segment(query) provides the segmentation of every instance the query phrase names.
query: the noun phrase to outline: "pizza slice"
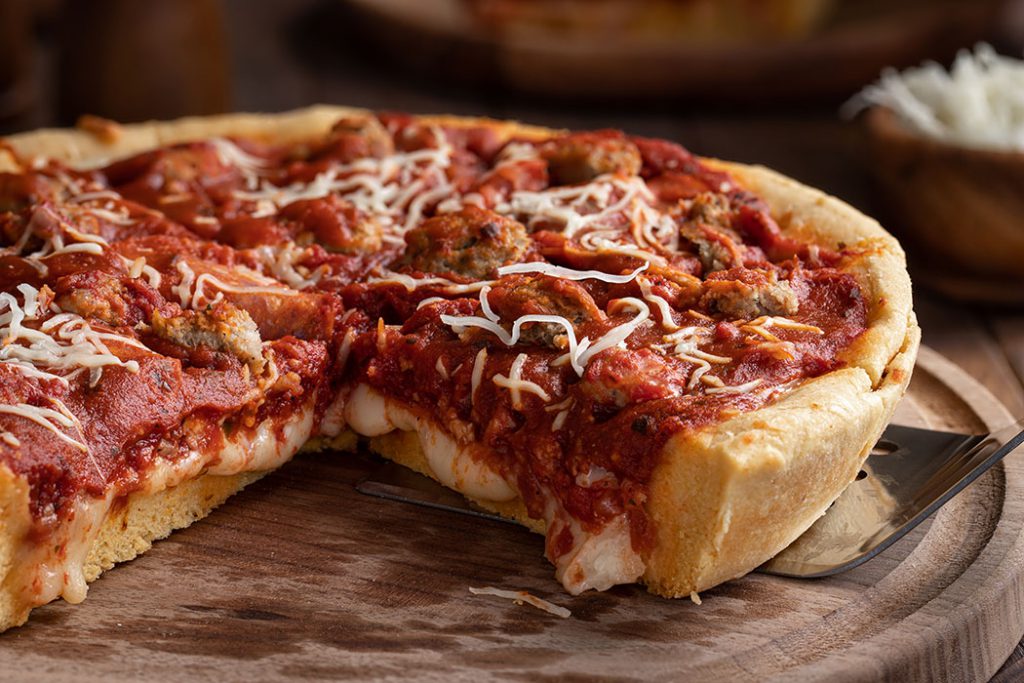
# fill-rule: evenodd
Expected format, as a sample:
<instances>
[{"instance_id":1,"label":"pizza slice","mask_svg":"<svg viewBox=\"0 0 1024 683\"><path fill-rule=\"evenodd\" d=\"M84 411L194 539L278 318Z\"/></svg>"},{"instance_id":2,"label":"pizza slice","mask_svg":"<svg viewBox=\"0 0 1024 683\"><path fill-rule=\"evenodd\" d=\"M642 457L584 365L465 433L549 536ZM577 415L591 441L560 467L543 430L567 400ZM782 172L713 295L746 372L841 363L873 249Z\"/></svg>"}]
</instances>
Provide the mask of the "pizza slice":
<instances>
[{"instance_id":1,"label":"pizza slice","mask_svg":"<svg viewBox=\"0 0 1024 683\"><path fill-rule=\"evenodd\" d=\"M763 169L698 159L676 144L610 132L568 133L488 120L408 116L321 106L278 116L237 115L84 131L45 131L9 138L0 161L0 575L0 628L22 623L31 608L59 596L80 601L88 579L204 515L235 491L305 447L355 448L358 436L372 449L542 533L560 582L573 593L641 580L662 596L685 596L750 571L801 534L854 478L908 382L918 341L902 251L878 225L836 200Z\"/></svg>"}]
</instances>

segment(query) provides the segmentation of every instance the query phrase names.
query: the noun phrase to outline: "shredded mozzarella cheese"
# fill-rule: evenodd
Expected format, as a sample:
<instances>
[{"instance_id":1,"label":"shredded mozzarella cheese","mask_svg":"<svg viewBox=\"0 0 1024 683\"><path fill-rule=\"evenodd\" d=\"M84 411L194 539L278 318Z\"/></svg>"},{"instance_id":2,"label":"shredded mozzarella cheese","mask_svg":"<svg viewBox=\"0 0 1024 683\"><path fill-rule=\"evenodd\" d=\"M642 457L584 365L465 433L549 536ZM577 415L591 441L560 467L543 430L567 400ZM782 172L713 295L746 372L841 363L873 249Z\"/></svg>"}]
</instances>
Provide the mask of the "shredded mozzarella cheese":
<instances>
[{"instance_id":1,"label":"shredded mozzarella cheese","mask_svg":"<svg viewBox=\"0 0 1024 683\"><path fill-rule=\"evenodd\" d=\"M61 312L40 323L38 329L25 326L24 321L38 321L40 312L38 304L39 291L27 284L22 284L17 287L24 297L24 304L20 304L14 296L5 292L0 294L0 361L13 362L13 366L26 374L39 373L38 367L71 372L63 377L64 383L86 369L90 372L90 387L97 384L105 366L120 366L131 372L138 372L139 364L136 360L123 361L108 348L107 342L114 342L143 349L147 348L135 339L120 335L95 331L80 315Z\"/></svg>"},{"instance_id":2,"label":"shredded mozzarella cheese","mask_svg":"<svg viewBox=\"0 0 1024 683\"><path fill-rule=\"evenodd\" d=\"M1024 61L998 55L990 45L980 43L971 51L964 50L959 53L948 72L939 64L932 62L900 72L886 68L878 82L864 89L844 106L843 113L850 117L862 110L877 105L890 109L917 132L955 144L976 148L1024 151Z\"/></svg>"},{"instance_id":3,"label":"shredded mozzarella cheese","mask_svg":"<svg viewBox=\"0 0 1024 683\"><path fill-rule=\"evenodd\" d=\"M661 316L661 324L664 329L671 332L680 329L679 325L675 323L672 313L672 309L667 300L653 292L649 281L645 278L638 278L637 281L641 290L644 300L652 304L657 307Z\"/></svg>"},{"instance_id":4,"label":"shredded mozzarella cheese","mask_svg":"<svg viewBox=\"0 0 1024 683\"><path fill-rule=\"evenodd\" d=\"M246 277L255 281L253 284L239 285L226 283L210 273L201 273L198 277L185 260L179 260L175 266L182 277L181 281L171 289L179 298L182 308L199 309L204 301L212 305L220 301L225 293L248 294L265 294L281 296L298 296L300 293L254 271L237 266L234 272L243 273ZM205 289L208 284L217 290L217 296L211 299L206 295Z\"/></svg>"},{"instance_id":5,"label":"shredded mozzarella cheese","mask_svg":"<svg viewBox=\"0 0 1024 683\"><path fill-rule=\"evenodd\" d=\"M473 595L486 595L509 599L519 605L524 604L528 604L541 610L562 618L567 618L571 617L571 611L567 609L537 597L525 591L512 591L489 587L478 588L470 587L469 590Z\"/></svg>"},{"instance_id":6,"label":"shredded mozzarella cheese","mask_svg":"<svg viewBox=\"0 0 1024 683\"><path fill-rule=\"evenodd\" d=\"M691 374L687 386L692 390L699 381L714 381L718 379L706 375L711 369L711 364L726 364L732 362L731 358L708 353L700 349L698 345L701 341L711 336L712 332L707 328L696 326L689 326L665 336L662 340L668 343L672 354L680 359L698 366Z\"/></svg>"},{"instance_id":7,"label":"shredded mozzarella cheese","mask_svg":"<svg viewBox=\"0 0 1024 683\"><path fill-rule=\"evenodd\" d=\"M499 267L498 272L499 277L511 274L536 273L569 280L577 280L594 279L613 284L623 284L628 283L636 279L638 274L647 269L651 264L646 263L627 275L614 275L594 270L580 271L544 262L528 262Z\"/></svg>"},{"instance_id":8,"label":"shredded mozzarella cheese","mask_svg":"<svg viewBox=\"0 0 1024 683\"><path fill-rule=\"evenodd\" d=\"M253 176L249 182L249 189L233 193L237 199L254 202L256 206L253 217L273 216L282 207L298 200L322 198L331 195L339 196L378 218L389 241L401 242L401 235L421 221L428 206L453 195L455 190L448 180L445 171L451 164L453 149L440 129L434 128L434 135L439 147L389 155L381 159L365 158L346 164L335 165L320 173L310 183L298 182L282 187L273 184L263 178Z\"/></svg>"},{"instance_id":9,"label":"shredded mozzarella cheese","mask_svg":"<svg viewBox=\"0 0 1024 683\"><path fill-rule=\"evenodd\" d=\"M623 345L625 341L650 315L650 311L646 303L633 297L627 297L616 301L618 307L630 307L636 310L637 314L632 320L614 327L597 340L584 349L580 350L573 366L585 367L594 356L607 349L618 346Z\"/></svg>"},{"instance_id":10,"label":"shredded mozzarella cheese","mask_svg":"<svg viewBox=\"0 0 1024 683\"><path fill-rule=\"evenodd\" d=\"M457 283L442 277L434 277L418 278L405 274L389 271L383 271L378 275L367 278L365 283L369 285L400 284L409 292L414 291L420 287L429 286L440 286L445 293L452 294L475 292L495 283L491 281L481 281L465 284Z\"/></svg>"},{"instance_id":11,"label":"shredded mozzarella cheese","mask_svg":"<svg viewBox=\"0 0 1024 683\"><path fill-rule=\"evenodd\" d=\"M475 406L475 396L478 388L482 380L487 358L487 350L485 346L479 350L475 357L471 377L471 403Z\"/></svg>"},{"instance_id":12,"label":"shredded mozzarella cheese","mask_svg":"<svg viewBox=\"0 0 1024 683\"><path fill-rule=\"evenodd\" d=\"M730 394L747 393L761 384L763 380L759 378L743 384L730 386L712 387L705 390L705 393L710 394Z\"/></svg>"},{"instance_id":13,"label":"shredded mozzarella cheese","mask_svg":"<svg viewBox=\"0 0 1024 683\"><path fill-rule=\"evenodd\" d=\"M253 250L259 259L264 272L296 289L303 289L316 285L330 270L327 265L322 265L313 270L298 264L306 256L307 250L291 242L282 245L276 246L261 245Z\"/></svg>"},{"instance_id":14,"label":"shredded mozzarella cheese","mask_svg":"<svg viewBox=\"0 0 1024 683\"><path fill-rule=\"evenodd\" d=\"M524 353L519 353L510 368L509 376L498 374L491 379L498 386L509 389L511 395L513 409L522 410L521 392L525 391L536 395L544 401L550 401L550 396L540 385L522 378L522 370L528 356Z\"/></svg>"}]
</instances>

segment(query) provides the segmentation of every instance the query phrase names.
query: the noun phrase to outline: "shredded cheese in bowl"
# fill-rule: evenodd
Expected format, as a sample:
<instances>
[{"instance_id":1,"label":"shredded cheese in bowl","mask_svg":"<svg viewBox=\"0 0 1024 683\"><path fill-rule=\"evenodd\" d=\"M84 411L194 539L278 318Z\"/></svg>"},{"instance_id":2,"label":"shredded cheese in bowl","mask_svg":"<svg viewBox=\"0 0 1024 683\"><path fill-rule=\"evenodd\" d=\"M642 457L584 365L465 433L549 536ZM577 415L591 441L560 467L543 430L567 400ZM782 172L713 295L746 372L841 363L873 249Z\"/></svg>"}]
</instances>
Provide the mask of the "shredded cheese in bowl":
<instances>
[{"instance_id":1,"label":"shredded cheese in bowl","mask_svg":"<svg viewBox=\"0 0 1024 683\"><path fill-rule=\"evenodd\" d=\"M1024 61L1000 55L989 45L980 42L973 51L961 50L949 71L933 61L901 72L894 69L884 70L879 81L865 88L844 105L843 114L851 117L870 106L883 106L895 112L904 124L917 132L949 143L973 148L1024 151Z\"/></svg>"}]
</instances>

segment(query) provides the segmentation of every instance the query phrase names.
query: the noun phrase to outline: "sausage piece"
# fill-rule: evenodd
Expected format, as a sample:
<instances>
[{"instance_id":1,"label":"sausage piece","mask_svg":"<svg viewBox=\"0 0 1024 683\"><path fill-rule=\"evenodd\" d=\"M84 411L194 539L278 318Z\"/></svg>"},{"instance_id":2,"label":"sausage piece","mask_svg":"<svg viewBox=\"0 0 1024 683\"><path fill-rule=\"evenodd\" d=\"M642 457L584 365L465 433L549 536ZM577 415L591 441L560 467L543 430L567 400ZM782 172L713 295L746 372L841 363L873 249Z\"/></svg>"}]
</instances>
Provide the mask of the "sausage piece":
<instances>
[{"instance_id":1,"label":"sausage piece","mask_svg":"<svg viewBox=\"0 0 1024 683\"><path fill-rule=\"evenodd\" d=\"M455 274L474 279L490 278L500 266L519 261L528 253L531 243L526 228L516 221L473 206L467 206L458 212L439 215L427 220L406 234L407 248L402 263L422 272Z\"/></svg>"},{"instance_id":2,"label":"sausage piece","mask_svg":"<svg viewBox=\"0 0 1024 683\"><path fill-rule=\"evenodd\" d=\"M586 183L601 175L619 173L629 176L635 176L640 172L642 164L641 155L635 144L627 139L620 133L613 131L594 131L596 132L570 134L545 142L541 147L541 156L546 159L552 184L563 185Z\"/></svg>"},{"instance_id":3,"label":"sausage piece","mask_svg":"<svg viewBox=\"0 0 1024 683\"><path fill-rule=\"evenodd\" d=\"M778 280L775 271L744 268L733 268L729 270L712 273L704 283L705 290L701 301L711 312L724 314L735 318L750 319L765 315L789 315L797 313L800 301L788 282Z\"/></svg>"},{"instance_id":4,"label":"sausage piece","mask_svg":"<svg viewBox=\"0 0 1024 683\"><path fill-rule=\"evenodd\" d=\"M488 300L492 309L506 326L511 326L517 318L527 315L556 315L564 318L572 324L578 340L582 338L580 327L592 322L604 320L605 316L586 289L578 282L565 279L536 275L516 275L504 277L490 292ZM567 343L565 326L553 323L530 322L521 327L521 339L525 342L557 349L565 349Z\"/></svg>"}]
</instances>

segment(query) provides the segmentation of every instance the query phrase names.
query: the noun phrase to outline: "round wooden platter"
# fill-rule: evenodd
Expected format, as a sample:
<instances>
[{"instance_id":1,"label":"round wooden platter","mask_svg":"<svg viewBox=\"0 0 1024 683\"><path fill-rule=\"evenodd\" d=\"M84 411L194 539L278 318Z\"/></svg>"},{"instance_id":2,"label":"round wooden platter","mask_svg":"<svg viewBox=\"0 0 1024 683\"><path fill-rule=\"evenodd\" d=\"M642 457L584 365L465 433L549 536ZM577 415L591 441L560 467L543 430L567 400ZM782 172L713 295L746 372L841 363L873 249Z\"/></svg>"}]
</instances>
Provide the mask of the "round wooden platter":
<instances>
[{"instance_id":1,"label":"round wooden platter","mask_svg":"<svg viewBox=\"0 0 1024 683\"><path fill-rule=\"evenodd\" d=\"M364 496L353 487L376 463L367 457L329 454L302 457L241 493L204 521L163 541L142 557L94 582L84 605L53 604L36 611L27 625L0 636L0 672L17 672L32 680L213 679L234 680L381 678L557 680L763 680L772 678L850 680L984 680L994 673L1024 634L1024 452L1019 452L986 474L926 523L876 559L840 576L818 580L784 579L756 573L703 594L703 604L658 598L633 585L573 598L561 591L542 555L542 539L511 525ZM996 399L955 365L924 348L910 391L897 413L900 422L967 431L1000 427L1011 419ZM528 590L572 610L566 619L495 597L470 595L470 585Z\"/></svg>"}]
</instances>

